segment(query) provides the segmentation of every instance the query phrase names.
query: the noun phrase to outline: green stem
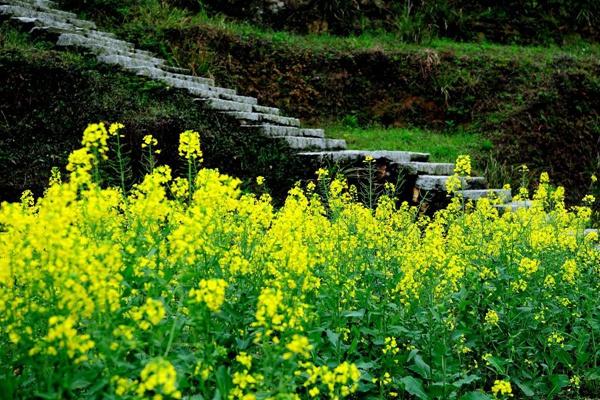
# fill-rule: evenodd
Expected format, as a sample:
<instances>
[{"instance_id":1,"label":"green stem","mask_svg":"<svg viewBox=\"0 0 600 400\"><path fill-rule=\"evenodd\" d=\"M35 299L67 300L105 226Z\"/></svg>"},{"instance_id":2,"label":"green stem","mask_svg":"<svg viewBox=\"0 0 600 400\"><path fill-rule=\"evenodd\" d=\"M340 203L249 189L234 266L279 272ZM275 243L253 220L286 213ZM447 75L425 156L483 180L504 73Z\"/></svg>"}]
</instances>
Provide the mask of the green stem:
<instances>
[{"instance_id":1,"label":"green stem","mask_svg":"<svg viewBox=\"0 0 600 400\"><path fill-rule=\"evenodd\" d=\"M125 186L125 180L124 161L122 156L122 152L120 138L120 134L117 132L116 136L117 140L117 157L119 165L120 183L123 194L124 196L126 191Z\"/></svg>"}]
</instances>

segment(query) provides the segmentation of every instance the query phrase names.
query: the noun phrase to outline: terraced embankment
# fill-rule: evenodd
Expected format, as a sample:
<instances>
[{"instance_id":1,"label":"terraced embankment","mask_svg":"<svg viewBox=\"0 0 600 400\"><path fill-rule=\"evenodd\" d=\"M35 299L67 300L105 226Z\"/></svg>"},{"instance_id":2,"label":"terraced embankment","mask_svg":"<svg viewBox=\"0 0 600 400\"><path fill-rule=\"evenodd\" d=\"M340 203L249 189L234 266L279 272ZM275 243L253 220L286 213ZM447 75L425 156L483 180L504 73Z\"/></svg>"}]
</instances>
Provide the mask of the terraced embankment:
<instances>
[{"instance_id":1,"label":"terraced embankment","mask_svg":"<svg viewBox=\"0 0 600 400\"><path fill-rule=\"evenodd\" d=\"M255 98L238 95L235 90L216 86L212 79L189 75L186 70L169 66L165 61L147 52L136 49L134 45L119 39L113 35L97 30L93 23L79 19L74 14L58 10L52 1L34 1L6 0L0 11L10 22L27 28L30 33L41 35L56 42L58 47L79 49L96 56L98 62L116 66L126 71L188 92L202 109L226 118L230 122L237 122L238 128L247 132L247 136L267 138L278 146L286 145L287 151L281 151L281 155L291 152L295 153L293 157L285 157L289 161L295 162L296 166L285 170L289 179L301 178L318 166L328 162L357 164L369 156L377 160L380 180L385 181L402 179L405 193L412 193L413 201L421 201L424 194L437 193L443 194L446 189L446 183L453 170L453 164L428 163L429 154L397 151L347 151L344 140L325 139L322 129L301 129L299 119L282 116L277 108L260 106ZM510 201L510 192L505 190L484 190L486 185L484 177L473 177L463 180L462 193L466 198L477 198L491 193L503 201ZM272 166L278 169L285 167L286 163ZM292 173L300 169L304 172ZM57 101L51 98L51 104Z\"/></svg>"},{"instance_id":2,"label":"terraced embankment","mask_svg":"<svg viewBox=\"0 0 600 400\"><path fill-rule=\"evenodd\" d=\"M313 122L355 114L362 123L374 122L392 126L412 126L443 131L449 128L481 133L493 142L495 161L507 171L526 161L535 177L543 170L549 171L554 181L567 187L571 202L577 201L589 190L590 176L600 170L600 58L597 44L581 43L577 46L564 48L552 47L503 46L484 43L435 42L428 46L401 44L389 37L341 38L322 36L296 36L245 25L238 25L185 12L165 3L149 2L143 7L132 4L122 7L98 2L74 3L64 0L79 11L91 15L102 26L198 72L209 72L219 83L256 97L262 103Z\"/></svg>"}]
</instances>

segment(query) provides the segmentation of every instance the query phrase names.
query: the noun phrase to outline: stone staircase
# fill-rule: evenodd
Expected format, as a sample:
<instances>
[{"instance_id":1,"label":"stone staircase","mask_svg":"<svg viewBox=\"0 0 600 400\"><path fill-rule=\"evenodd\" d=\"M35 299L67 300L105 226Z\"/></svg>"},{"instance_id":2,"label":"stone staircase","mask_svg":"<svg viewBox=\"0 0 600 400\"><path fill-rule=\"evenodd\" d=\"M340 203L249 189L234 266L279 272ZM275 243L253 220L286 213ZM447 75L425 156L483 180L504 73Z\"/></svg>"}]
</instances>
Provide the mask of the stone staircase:
<instances>
[{"instance_id":1,"label":"stone staircase","mask_svg":"<svg viewBox=\"0 0 600 400\"><path fill-rule=\"evenodd\" d=\"M216 86L213 79L193 76L189 70L168 65L165 61L146 51L137 49L133 44L119 39L113 34L97 30L94 22L78 19L76 14L57 9L57 4L50 0L0 0L0 18L16 23L33 34L39 34L56 42L57 47L81 50L95 55L98 61L119 67L124 70L165 84L171 87L187 90L201 107L220 113L237 121L240 127L250 134L262 135L286 142L289 147L297 152L298 156L321 164L334 163L359 163L368 156L386 164L386 168L400 171L410 178L415 203L430 193L444 194L447 180L453 174L454 164L429 162L429 154L399 151L346 150L346 141L326 138L322 129L303 128L299 119L285 116L276 108L259 105L256 98L240 95L235 90ZM492 195L502 201L497 207L504 210L530 206L528 202L513 202L510 190L488 189L484 177L468 177L463 180L463 197L474 200Z\"/></svg>"}]
</instances>

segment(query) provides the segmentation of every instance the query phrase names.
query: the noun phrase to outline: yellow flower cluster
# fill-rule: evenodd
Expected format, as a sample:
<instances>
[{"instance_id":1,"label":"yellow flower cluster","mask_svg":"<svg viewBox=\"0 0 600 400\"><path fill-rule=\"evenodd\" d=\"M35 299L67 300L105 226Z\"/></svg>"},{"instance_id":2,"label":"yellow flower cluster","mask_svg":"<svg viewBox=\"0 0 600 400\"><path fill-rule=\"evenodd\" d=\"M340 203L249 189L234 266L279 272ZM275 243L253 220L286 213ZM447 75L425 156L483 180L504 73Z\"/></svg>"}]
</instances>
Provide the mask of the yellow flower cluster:
<instances>
[{"instance_id":1,"label":"yellow flower cluster","mask_svg":"<svg viewBox=\"0 0 600 400\"><path fill-rule=\"evenodd\" d=\"M142 140L142 144L141 146L142 148L146 148L150 146L153 147L157 146L158 144L158 140L151 135L145 135Z\"/></svg>"},{"instance_id":2,"label":"yellow flower cluster","mask_svg":"<svg viewBox=\"0 0 600 400\"><path fill-rule=\"evenodd\" d=\"M163 303L161 301L149 298L148 298L143 306L139 307L134 307L129 311L129 315L132 319L138 323L139 327L143 330L148 330L151 326L159 324L165 315L165 311Z\"/></svg>"},{"instance_id":3,"label":"yellow flower cluster","mask_svg":"<svg viewBox=\"0 0 600 400\"><path fill-rule=\"evenodd\" d=\"M547 342L550 346L551 345L562 347L564 347L564 336L560 333L558 332L554 332L548 337Z\"/></svg>"},{"instance_id":4,"label":"yellow flower cluster","mask_svg":"<svg viewBox=\"0 0 600 400\"><path fill-rule=\"evenodd\" d=\"M564 202L564 190L545 187L534 194L533 207L500 214L488 198L467 207L451 206L432 215L422 215L417 208L384 195L372 209L356 201L351 184L320 171L320 181L291 189L282 206L274 206L269 197L243 192L240 180L203 168L183 179L173 178L170 167L158 165L127 193L117 188L103 188L91 178L102 157L104 130L98 124L87 131L84 147L70 155L68 177L55 177L41 199L25 192L21 202L0 205L0 362L9 372L5 375L25 399L38 396L86 398L91 387L73 371L82 371L112 393L96 393L96 397L139 398L187 397L248 399L281 398L403 397L406 391L430 390L423 380L447 368L449 380L461 376L477 376L470 384L451 388L448 397L461 398L467 389L488 390L500 364L511 377L525 370L539 383L549 380L542 365L551 362L566 371L563 360L594 351L592 341L581 337L596 320L594 305L600 288L598 234L584 232L590 224L590 207L569 208ZM202 157L196 135L183 134L181 153L193 162ZM586 387L586 370L594 368L593 357L583 358L570 371ZM496 396L511 396L510 381L495 381L491 391ZM446 348L443 365L426 349ZM462 160L456 176L469 173L467 159ZM116 126L107 130L108 140L122 128Z\"/></svg>"},{"instance_id":5,"label":"yellow flower cluster","mask_svg":"<svg viewBox=\"0 0 600 400\"><path fill-rule=\"evenodd\" d=\"M397 342L395 337L386 337L384 341L384 347L382 351L384 355L385 354L396 355L400 350L398 347Z\"/></svg>"},{"instance_id":6,"label":"yellow flower cluster","mask_svg":"<svg viewBox=\"0 0 600 400\"><path fill-rule=\"evenodd\" d=\"M100 123L96 124L91 124L84 130L82 144L87 150L92 152L97 151L100 156L104 159L107 159L109 133L105 127L104 123Z\"/></svg>"},{"instance_id":7,"label":"yellow flower cluster","mask_svg":"<svg viewBox=\"0 0 600 400\"><path fill-rule=\"evenodd\" d=\"M137 396L144 396L147 392L159 394L158 398L155 394L154 399L161 399L163 394L169 398L177 399L181 399L181 392L177 388L177 374L175 369L169 361L161 358L157 358L148 362L140 373L140 382L136 389Z\"/></svg>"},{"instance_id":8,"label":"yellow flower cluster","mask_svg":"<svg viewBox=\"0 0 600 400\"><path fill-rule=\"evenodd\" d=\"M327 394L331 399L338 399L342 397L346 397L356 392L361 374L355 364L344 362L332 369L327 366L316 366L311 363L303 363L302 365L306 370L307 378L303 385L309 389L309 393L311 397ZM319 388L321 385L325 387L326 392Z\"/></svg>"},{"instance_id":9,"label":"yellow flower cluster","mask_svg":"<svg viewBox=\"0 0 600 400\"><path fill-rule=\"evenodd\" d=\"M499 317L496 311L492 310L488 310L485 316L485 323L491 326L497 326L499 322Z\"/></svg>"},{"instance_id":10,"label":"yellow flower cluster","mask_svg":"<svg viewBox=\"0 0 600 400\"><path fill-rule=\"evenodd\" d=\"M569 259L563 264L562 269L563 270L562 277L563 281L564 281L570 284L574 284L576 280L578 273L578 269L576 261L572 259Z\"/></svg>"},{"instance_id":11,"label":"yellow flower cluster","mask_svg":"<svg viewBox=\"0 0 600 400\"><path fill-rule=\"evenodd\" d=\"M521 259L521 260L518 267L519 272L527 276L527 275L531 275L538 271L540 264L539 260L530 259L525 257L526 258Z\"/></svg>"},{"instance_id":12,"label":"yellow flower cluster","mask_svg":"<svg viewBox=\"0 0 600 400\"><path fill-rule=\"evenodd\" d=\"M193 301L197 303L203 302L211 311L215 312L219 311L222 305L225 301L225 291L227 287L227 283L222 279L202 279L199 283L199 288L190 290L190 296Z\"/></svg>"},{"instance_id":13,"label":"yellow flower cluster","mask_svg":"<svg viewBox=\"0 0 600 400\"><path fill-rule=\"evenodd\" d=\"M460 176L469 176L471 173L471 160L469 155L459 155L455 163L455 165L454 172Z\"/></svg>"},{"instance_id":14,"label":"yellow flower cluster","mask_svg":"<svg viewBox=\"0 0 600 400\"><path fill-rule=\"evenodd\" d=\"M68 357L73 359L76 364L89 360L87 354L95 345L94 341L90 339L90 335L84 334L80 335L75 328L77 322L71 317L64 318L56 316L52 316L48 321L49 327L48 334L42 339L46 346L45 349L41 347L42 341L30 350L29 354L32 355L42 351L49 355L53 356L57 355L59 351L64 349Z\"/></svg>"},{"instance_id":15,"label":"yellow flower cluster","mask_svg":"<svg viewBox=\"0 0 600 400\"><path fill-rule=\"evenodd\" d=\"M197 161L202 162L202 158L203 154L200 148L200 137L198 132L193 131L189 130L184 132L180 135L178 151L179 151L179 155L183 157L188 160L193 160Z\"/></svg>"},{"instance_id":16,"label":"yellow flower cluster","mask_svg":"<svg viewBox=\"0 0 600 400\"><path fill-rule=\"evenodd\" d=\"M497 395L512 397L512 388L510 382L505 380L495 380L491 390L494 395L495 396L499 396Z\"/></svg>"},{"instance_id":17,"label":"yellow flower cluster","mask_svg":"<svg viewBox=\"0 0 600 400\"><path fill-rule=\"evenodd\" d=\"M283 359L291 359L295 354L303 358L308 358L313 347L310 343L307 337L295 334L294 334L292 338L291 342L286 345L286 349L290 351L283 354Z\"/></svg>"}]
</instances>

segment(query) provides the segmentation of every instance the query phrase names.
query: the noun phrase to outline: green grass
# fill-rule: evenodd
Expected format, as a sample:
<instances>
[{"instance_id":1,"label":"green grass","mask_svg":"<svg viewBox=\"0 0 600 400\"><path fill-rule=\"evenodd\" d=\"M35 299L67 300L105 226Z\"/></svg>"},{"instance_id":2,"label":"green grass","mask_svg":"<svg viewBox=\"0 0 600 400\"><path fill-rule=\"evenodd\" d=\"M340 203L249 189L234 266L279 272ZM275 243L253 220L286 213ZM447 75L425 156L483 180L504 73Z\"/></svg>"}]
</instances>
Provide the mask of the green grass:
<instances>
[{"instance_id":1,"label":"green grass","mask_svg":"<svg viewBox=\"0 0 600 400\"><path fill-rule=\"evenodd\" d=\"M256 38L308 50L323 51L329 50L334 51L380 50L385 51L415 51L429 49L441 52L449 52L461 56L478 56L483 53L506 59L518 57L534 61L549 60L556 56L569 56L579 58L600 57L600 44L578 41L567 46L530 46L494 44L485 42L477 43L458 42L447 39L435 38L423 44L417 44L400 40L396 33L382 31L368 32L355 36L344 37L327 34L314 34L302 35L284 31L277 31L245 22L235 21L222 16L212 16L202 12L194 14L167 4L158 0L145 0L134 6L124 7L118 10L126 17L120 30L127 31L135 31L141 29L163 30L170 29L178 30L200 26L225 30L247 38Z\"/></svg>"},{"instance_id":2,"label":"green grass","mask_svg":"<svg viewBox=\"0 0 600 400\"><path fill-rule=\"evenodd\" d=\"M566 46L535 46L505 45L483 42L479 43L465 42L459 42L443 38L436 38L422 44L404 42L394 33L382 31L369 32L354 36L344 37L327 34L315 34L301 35L284 31L276 31L246 23L228 20L222 17L213 17L202 14L197 14L190 20L196 23L226 30L248 38L254 37L304 49L319 51L329 50L340 51L374 51L378 50L390 52L399 51L416 51L429 49L441 52L449 52L461 56L477 56L483 53L491 54L496 57L508 59L515 57L522 57L534 61L548 60L556 56L565 55L579 58L596 57L600 54L600 45L582 41Z\"/></svg>"},{"instance_id":3,"label":"green grass","mask_svg":"<svg viewBox=\"0 0 600 400\"><path fill-rule=\"evenodd\" d=\"M454 162L459 154L468 154L475 157L491 149L491 142L478 134L459 131L446 133L429 131L415 128L388 128L376 126L366 128L348 127L340 123L334 123L325 127L327 137L341 139L346 139L349 149L388 150L399 150L431 153L431 161L440 162Z\"/></svg>"},{"instance_id":4,"label":"green grass","mask_svg":"<svg viewBox=\"0 0 600 400\"><path fill-rule=\"evenodd\" d=\"M260 39L302 50L320 51L324 52L353 51L420 52L433 50L442 53L449 53L459 56L479 57L483 55L491 57L509 60L516 57L531 62L547 62L558 56L566 56L581 59L600 57L600 44L579 41L567 46L527 46L494 44L485 42L477 43L458 42L447 39L435 38L423 44L416 44L400 40L397 34L383 31L367 32L356 36L344 37L327 34L314 34L302 35L284 31L275 31L267 27L261 27L253 24L232 20L220 15L215 16L200 12L195 14L158 0L143 0L135 4L117 8L122 17L118 19L110 18L102 20L94 7L85 9L84 15L91 19L95 19L104 28L128 37L134 37L144 42L139 45L163 45L161 38L166 31L191 29L199 27L223 30L240 36L247 39Z\"/></svg>"}]
</instances>

